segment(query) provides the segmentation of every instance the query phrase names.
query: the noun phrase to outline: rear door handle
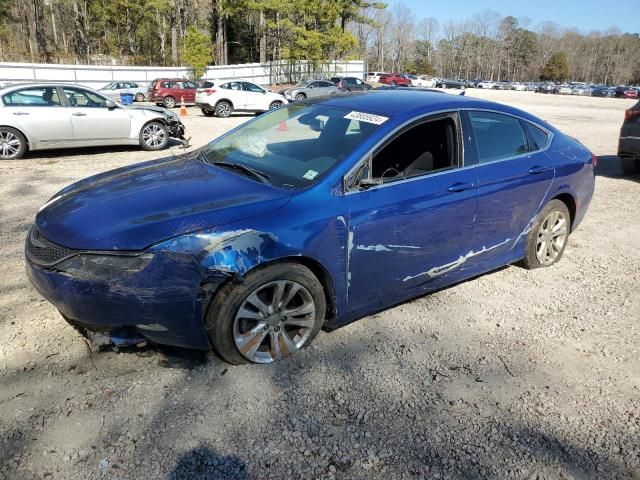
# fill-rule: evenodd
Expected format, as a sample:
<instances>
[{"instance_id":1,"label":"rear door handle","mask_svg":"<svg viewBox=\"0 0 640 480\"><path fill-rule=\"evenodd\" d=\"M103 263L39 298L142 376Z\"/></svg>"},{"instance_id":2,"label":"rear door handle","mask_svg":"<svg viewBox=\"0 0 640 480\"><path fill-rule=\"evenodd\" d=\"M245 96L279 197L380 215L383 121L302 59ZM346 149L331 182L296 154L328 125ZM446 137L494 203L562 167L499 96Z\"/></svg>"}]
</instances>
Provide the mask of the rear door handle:
<instances>
[{"instance_id":1,"label":"rear door handle","mask_svg":"<svg viewBox=\"0 0 640 480\"><path fill-rule=\"evenodd\" d=\"M549 166L532 166L528 171L529 174L539 174L553 169L553 167Z\"/></svg>"},{"instance_id":2,"label":"rear door handle","mask_svg":"<svg viewBox=\"0 0 640 480\"><path fill-rule=\"evenodd\" d=\"M30 114L27 112L13 112L13 115L19 116L28 115Z\"/></svg>"},{"instance_id":3,"label":"rear door handle","mask_svg":"<svg viewBox=\"0 0 640 480\"><path fill-rule=\"evenodd\" d=\"M76 116L85 116L88 114L81 112L75 112L71 115Z\"/></svg>"},{"instance_id":4,"label":"rear door handle","mask_svg":"<svg viewBox=\"0 0 640 480\"><path fill-rule=\"evenodd\" d=\"M470 189L475 187L475 184L471 183L457 182L450 186L447 190L450 192L459 192Z\"/></svg>"}]
</instances>

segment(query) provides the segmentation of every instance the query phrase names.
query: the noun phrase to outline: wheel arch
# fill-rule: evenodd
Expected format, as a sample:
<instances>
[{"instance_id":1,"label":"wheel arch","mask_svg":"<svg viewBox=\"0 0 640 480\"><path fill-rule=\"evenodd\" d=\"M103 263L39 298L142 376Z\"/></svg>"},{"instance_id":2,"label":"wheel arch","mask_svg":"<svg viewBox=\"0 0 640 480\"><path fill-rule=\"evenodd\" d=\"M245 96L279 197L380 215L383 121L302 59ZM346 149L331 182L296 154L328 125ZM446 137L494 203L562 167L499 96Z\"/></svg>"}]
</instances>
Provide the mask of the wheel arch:
<instances>
[{"instance_id":1,"label":"wheel arch","mask_svg":"<svg viewBox=\"0 0 640 480\"><path fill-rule=\"evenodd\" d=\"M307 267L316 277L320 282L324 291L327 308L327 319L334 318L337 312L335 288L329 271L317 260L307 256L286 256L256 264L244 274L245 275L261 268L267 268L276 264L289 263L296 263Z\"/></svg>"},{"instance_id":2,"label":"wheel arch","mask_svg":"<svg viewBox=\"0 0 640 480\"><path fill-rule=\"evenodd\" d=\"M27 151L24 153L26 153L31 150L32 140L32 138L22 129L17 126L13 125L5 124L0 124L0 128L10 128L15 130L22 134L24 138L25 138L27 143L26 147Z\"/></svg>"},{"instance_id":3,"label":"wheel arch","mask_svg":"<svg viewBox=\"0 0 640 480\"><path fill-rule=\"evenodd\" d=\"M576 216L577 206L575 198L572 194L567 192L563 192L553 197L551 200L559 200L563 202L567 207L570 215L570 219L571 231L573 230L574 220Z\"/></svg>"},{"instance_id":4,"label":"wheel arch","mask_svg":"<svg viewBox=\"0 0 640 480\"><path fill-rule=\"evenodd\" d=\"M226 98L222 98L217 100L214 106L214 109L216 109L220 102L226 102L230 104L233 109L235 109L235 107L233 103L230 99Z\"/></svg>"}]
</instances>

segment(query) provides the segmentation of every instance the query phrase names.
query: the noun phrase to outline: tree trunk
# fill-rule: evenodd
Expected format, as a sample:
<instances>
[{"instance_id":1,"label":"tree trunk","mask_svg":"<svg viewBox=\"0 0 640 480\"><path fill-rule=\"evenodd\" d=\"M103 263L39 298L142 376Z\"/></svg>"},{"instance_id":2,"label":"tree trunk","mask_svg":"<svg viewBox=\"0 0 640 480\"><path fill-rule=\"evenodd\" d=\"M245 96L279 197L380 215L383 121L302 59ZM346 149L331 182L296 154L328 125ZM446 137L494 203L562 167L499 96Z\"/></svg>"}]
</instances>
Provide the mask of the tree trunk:
<instances>
[{"instance_id":1,"label":"tree trunk","mask_svg":"<svg viewBox=\"0 0 640 480\"><path fill-rule=\"evenodd\" d=\"M266 63L267 59L267 48L266 27L266 23L263 9L261 10L259 20L260 37L259 48L259 62L262 64Z\"/></svg>"},{"instance_id":2,"label":"tree trunk","mask_svg":"<svg viewBox=\"0 0 640 480\"><path fill-rule=\"evenodd\" d=\"M81 62L88 63L88 44L85 29L85 20L84 15L78 5L78 0L74 0L73 5L75 30L74 41L75 53Z\"/></svg>"}]
</instances>

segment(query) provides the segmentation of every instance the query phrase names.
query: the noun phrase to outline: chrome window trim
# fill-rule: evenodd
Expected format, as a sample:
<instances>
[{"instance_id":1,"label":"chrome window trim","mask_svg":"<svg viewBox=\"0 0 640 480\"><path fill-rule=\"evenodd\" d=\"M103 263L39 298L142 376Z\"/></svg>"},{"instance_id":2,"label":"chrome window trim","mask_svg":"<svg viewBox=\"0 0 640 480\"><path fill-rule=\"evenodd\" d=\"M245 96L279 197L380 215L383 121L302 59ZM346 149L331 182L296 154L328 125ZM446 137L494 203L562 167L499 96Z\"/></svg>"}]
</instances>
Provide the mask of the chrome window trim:
<instances>
[{"instance_id":1,"label":"chrome window trim","mask_svg":"<svg viewBox=\"0 0 640 480\"><path fill-rule=\"evenodd\" d=\"M423 179L427 177L433 177L454 171L466 170L472 168L525 158L533 154L546 152L551 146L554 136L552 131L536 122L524 118L518 115L498 110L476 107L466 107L453 110L447 109L434 111L419 117L413 118L404 122L386 135L364 154L362 158L342 177L343 195L348 195L366 192L393 185L396 185ZM370 161L372 153L392 136L396 134L403 128L412 123L428 117L446 113L457 113L459 118L458 121L460 130L461 150L462 159L463 163L465 150L463 125L460 117L464 112L475 111L495 113L510 116L522 121L527 122L543 130L549 136L544 148L511 157L480 163L478 157L478 163L471 165L464 165L454 169L441 170L436 172L401 180L396 181L371 187L365 190L355 190L347 188L347 181L365 162ZM474 146L477 150L477 142L474 131Z\"/></svg>"}]
</instances>

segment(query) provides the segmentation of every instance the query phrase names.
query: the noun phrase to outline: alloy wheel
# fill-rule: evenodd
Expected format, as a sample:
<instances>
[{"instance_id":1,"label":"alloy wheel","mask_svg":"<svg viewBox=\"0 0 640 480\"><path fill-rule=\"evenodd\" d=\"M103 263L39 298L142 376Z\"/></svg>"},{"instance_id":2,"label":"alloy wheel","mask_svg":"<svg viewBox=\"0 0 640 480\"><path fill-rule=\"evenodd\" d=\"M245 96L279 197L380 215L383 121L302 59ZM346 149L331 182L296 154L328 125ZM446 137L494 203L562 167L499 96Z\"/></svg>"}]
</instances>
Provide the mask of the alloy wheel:
<instances>
[{"instance_id":1,"label":"alloy wheel","mask_svg":"<svg viewBox=\"0 0 640 480\"><path fill-rule=\"evenodd\" d=\"M217 115L224 118L229 117L231 113L231 107L226 102L222 102L220 103L219 103L216 109Z\"/></svg>"},{"instance_id":2,"label":"alloy wheel","mask_svg":"<svg viewBox=\"0 0 640 480\"><path fill-rule=\"evenodd\" d=\"M539 262L543 265L551 265L557 258L562 251L567 240L568 228L568 224L567 219L564 213L556 210L554 210L543 220L538 231L536 246L536 256Z\"/></svg>"},{"instance_id":3,"label":"alloy wheel","mask_svg":"<svg viewBox=\"0 0 640 480\"><path fill-rule=\"evenodd\" d=\"M233 325L233 338L235 346L243 357L255 363L271 363L293 354L305 344L311 334L315 322L316 308L313 298L307 289L299 283L291 280L279 280L262 285L249 294L238 309Z\"/></svg>"},{"instance_id":4,"label":"alloy wheel","mask_svg":"<svg viewBox=\"0 0 640 480\"><path fill-rule=\"evenodd\" d=\"M148 146L153 148L157 148L164 144L166 140L166 131L159 125L155 123L150 124L145 126L142 131L142 136L144 143Z\"/></svg>"},{"instance_id":5,"label":"alloy wheel","mask_svg":"<svg viewBox=\"0 0 640 480\"><path fill-rule=\"evenodd\" d=\"M0 157L5 159L9 159L13 158L17 156L21 148L21 142L19 138L13 133L9 131L0 131Z\"/></svg>"}]
</instances>

